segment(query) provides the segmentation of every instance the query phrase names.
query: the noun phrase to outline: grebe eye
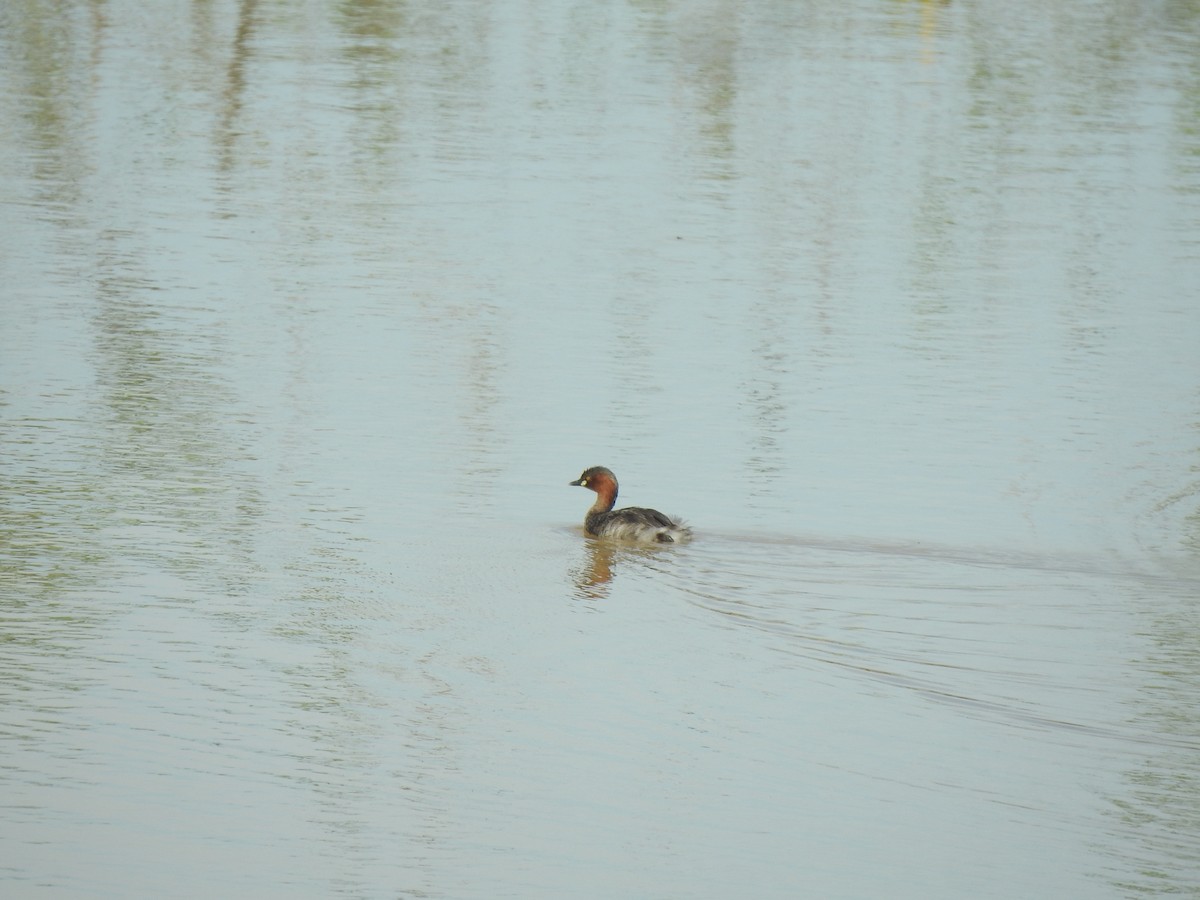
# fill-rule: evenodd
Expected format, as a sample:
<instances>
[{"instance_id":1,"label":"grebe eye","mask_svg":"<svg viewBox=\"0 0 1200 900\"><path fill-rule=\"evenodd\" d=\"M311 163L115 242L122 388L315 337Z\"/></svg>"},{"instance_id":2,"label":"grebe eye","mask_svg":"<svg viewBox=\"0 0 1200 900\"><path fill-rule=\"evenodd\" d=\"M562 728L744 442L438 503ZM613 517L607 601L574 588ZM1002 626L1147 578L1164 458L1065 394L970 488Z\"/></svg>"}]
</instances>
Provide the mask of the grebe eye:
<instances>
[{"instance_id":1,"label":"grebe eye","mask_svg":"<svg viewBox=\"0 0 1200 900\"><path fill-rule=\"evenodd\" d=\"M580 485L583 486L587 486L588 480L589 479L583 478L580 481Z\"/></svg>"}]
</instances>

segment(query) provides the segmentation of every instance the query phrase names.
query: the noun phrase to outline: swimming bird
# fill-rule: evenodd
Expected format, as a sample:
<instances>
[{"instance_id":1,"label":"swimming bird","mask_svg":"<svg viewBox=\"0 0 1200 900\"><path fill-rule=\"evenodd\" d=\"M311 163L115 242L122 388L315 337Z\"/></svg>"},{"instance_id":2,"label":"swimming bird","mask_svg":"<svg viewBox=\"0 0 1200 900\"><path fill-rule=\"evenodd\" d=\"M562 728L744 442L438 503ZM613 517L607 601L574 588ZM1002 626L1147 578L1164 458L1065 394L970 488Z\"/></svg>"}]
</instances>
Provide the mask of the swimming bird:
<instances>
[{"instance_id":1,"label":"swimming bird","mask_svg":"<svg viewBox=\"0 0 1200 900\"><path fill-rule=\"evenodd\" d=\"M613 510L618 492L618 482L613 472L604 466L595 466L585 470L579 478L568 484L587 488L598 494L584 521L585 531L591 536L641 543L675 543L690 539L692 530L681 522L653 509L636 507Z\"/></svg>"}]
</instances>

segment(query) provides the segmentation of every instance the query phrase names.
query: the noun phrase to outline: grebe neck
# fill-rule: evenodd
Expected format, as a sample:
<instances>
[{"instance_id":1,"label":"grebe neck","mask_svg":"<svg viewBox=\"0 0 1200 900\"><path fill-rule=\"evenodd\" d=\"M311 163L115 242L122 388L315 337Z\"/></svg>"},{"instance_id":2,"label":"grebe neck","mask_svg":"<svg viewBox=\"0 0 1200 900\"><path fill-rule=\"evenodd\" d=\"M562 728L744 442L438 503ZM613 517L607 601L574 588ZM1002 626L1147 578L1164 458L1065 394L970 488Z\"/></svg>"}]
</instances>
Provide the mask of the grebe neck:
<instances>
[{"instance_id":1,"label":"grebe neck","mask_svg":"<svg viewBox=\"0 0 1200 900\"><path fill-rule=\"evenodd\" d=\"M591 513L603 513L612 510L616 503L618 489L616 484L606 479L595 484L596 499L590 510Z\"/></svg>"}]
</instances>

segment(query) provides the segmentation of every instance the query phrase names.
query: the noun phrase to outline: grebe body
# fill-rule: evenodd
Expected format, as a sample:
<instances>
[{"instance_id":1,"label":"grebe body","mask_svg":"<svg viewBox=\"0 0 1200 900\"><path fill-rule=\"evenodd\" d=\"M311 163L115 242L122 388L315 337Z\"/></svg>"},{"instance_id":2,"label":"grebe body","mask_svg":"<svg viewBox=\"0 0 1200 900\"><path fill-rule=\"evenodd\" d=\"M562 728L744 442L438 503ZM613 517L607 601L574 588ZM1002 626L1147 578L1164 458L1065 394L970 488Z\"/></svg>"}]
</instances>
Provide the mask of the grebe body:
<instances>
[{"instance_id":1,"label":"grebe body","mask_svg":"<svg viewBox=\"0 0 1200 900\"><path fill-rule=\"evenodd\" d=\"M605 467L595 466L584 471L579 479L568 483L574 486L583 486L595 492L597 496L584 521L585 532L594 537L648 544L682 542L692 537L691 529L681 522L653 509L637 507L614 509L618 492L618 482L613 472Z\"/></svg>"}]
</instances>

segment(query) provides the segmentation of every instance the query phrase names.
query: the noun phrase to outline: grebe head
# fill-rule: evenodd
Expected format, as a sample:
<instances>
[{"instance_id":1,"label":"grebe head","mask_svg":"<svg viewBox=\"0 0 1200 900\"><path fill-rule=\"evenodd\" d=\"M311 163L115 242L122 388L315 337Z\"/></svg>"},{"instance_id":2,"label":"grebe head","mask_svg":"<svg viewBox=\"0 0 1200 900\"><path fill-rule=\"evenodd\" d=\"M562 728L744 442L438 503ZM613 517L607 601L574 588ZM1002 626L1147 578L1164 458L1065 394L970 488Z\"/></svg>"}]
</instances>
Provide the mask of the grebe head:
<instances>
[{"instance_id":1,"label":"grebe head","mask_svg":"<svg viewBox=\"0 0 1200 900\"><path fill-rule=\"evenodd\" d=\"M578 479L568 483L573 486L582 486L599 493L608 490L610 485L615 490L617 483L614 473L606 467L600 466L594 466L585 470Z\"/></svg>"}]
</instances>

